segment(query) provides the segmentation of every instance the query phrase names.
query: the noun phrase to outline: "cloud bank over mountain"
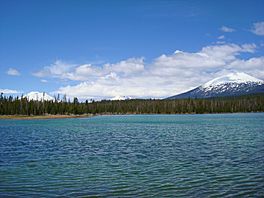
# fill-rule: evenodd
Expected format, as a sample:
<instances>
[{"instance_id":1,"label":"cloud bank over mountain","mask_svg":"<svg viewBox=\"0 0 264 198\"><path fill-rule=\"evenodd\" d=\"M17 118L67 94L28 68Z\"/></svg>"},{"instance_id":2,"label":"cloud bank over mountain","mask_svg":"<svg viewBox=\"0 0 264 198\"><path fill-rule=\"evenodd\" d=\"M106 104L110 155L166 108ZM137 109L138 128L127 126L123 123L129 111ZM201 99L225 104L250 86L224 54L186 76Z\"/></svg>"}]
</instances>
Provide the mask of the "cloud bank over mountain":
<instances>
[{"instance_id":1,"label":"cloud bank over mountain","mask_svg":"<svg viewBox=\"0 0 264 198\"><path fill-rule=\"evenodd\" d=\"M112 98L119 95L140 98L160 98L168 96L172 93L179 93L192 88L220 75L226 74L232 71L245 72L260 79L264 79L264 73L263 69L264 63L264 56L241 59L241 54L249 54L254 55L258 47L254 43L238 45L238 44L229 43L227 44L205 46L200 50L196 52L186 52L178 50L171 54L163 54L148 62L145 61L143 57L134 57L114 63L108 63L101 65L93 65L88 63L84 64L69 64L60 60L54 62L52 65L43 67L43 69L32 74L38 77L54 78L62 80L72 81L75 85L62 86L53 93L65 94L70 97L89 98L99 99L106 98Z\"/></svg>"}]
</instances>

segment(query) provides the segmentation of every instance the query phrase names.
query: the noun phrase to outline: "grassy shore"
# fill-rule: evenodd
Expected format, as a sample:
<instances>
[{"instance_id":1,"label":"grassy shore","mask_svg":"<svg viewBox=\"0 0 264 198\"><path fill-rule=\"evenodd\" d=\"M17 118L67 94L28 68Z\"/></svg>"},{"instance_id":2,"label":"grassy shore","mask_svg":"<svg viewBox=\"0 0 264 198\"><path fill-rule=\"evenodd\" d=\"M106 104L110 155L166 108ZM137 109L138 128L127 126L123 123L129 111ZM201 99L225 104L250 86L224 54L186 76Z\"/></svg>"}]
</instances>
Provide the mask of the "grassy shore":
<instances>
[{"instance_id":1,"label":"grassy shore","mask_svg":"<svg viewBox=\"0 0 264 198\"><path fill-rule=\"evenodd\" d=\"M41 119L55 119L72 118L78 118L91 117L94 115L90 114L73 115L51 115L47 114L45 115L36 115L38 116L34 115L29 116L27 115L0 115L0 119L7 119L24 120Z\"/></svg>"}]
</instances>

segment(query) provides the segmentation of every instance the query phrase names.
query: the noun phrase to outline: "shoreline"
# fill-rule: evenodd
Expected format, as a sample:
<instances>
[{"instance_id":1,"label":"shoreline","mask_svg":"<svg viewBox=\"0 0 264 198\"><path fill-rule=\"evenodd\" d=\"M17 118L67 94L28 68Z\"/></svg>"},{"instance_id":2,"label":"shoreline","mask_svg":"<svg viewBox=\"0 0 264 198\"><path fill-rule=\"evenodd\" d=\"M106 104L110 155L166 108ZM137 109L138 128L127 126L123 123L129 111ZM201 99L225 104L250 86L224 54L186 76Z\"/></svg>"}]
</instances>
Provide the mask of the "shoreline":
<instances>
[{"instance_id":1,"label":"shoreline","mask_svg":"<svg viewBox=\"0 0 264 198\"><path fill-rule=\"evenodd\" d=\"M57 119L76 118L87 118L97 116L106 116L125 115L195 115L214 114L231 114L250 113L264 113L262 112L226 112L216 113L218 112L211 113L205 112L207 113L185 113L169 114L163 113L159 114L151 113L141 113L139 114L135 113L117 114L114 113L112 114L107 113L103 114L87 114L73 115L75 114L67 115L49 115L51 114L43 115L29 115L31 116L25 115L0 115L0 121L1 119L18 120L33 120L52 119Z\"/></svg>"},{"instance_id":2,"label":"shoreline","mask_svg":"<svg viewBox=\"0 0 264 198\"><path fill-rule=\"evenodd\" d=\"M58 119L75 118L86 118L95 116L92 114L88 114L74 115L51 115L47 114L49 115L30 115L32 116L24 115L0 115L0 119L4 119L17 120L34 120L51 119Z\"/></svg>"}]
</instances>

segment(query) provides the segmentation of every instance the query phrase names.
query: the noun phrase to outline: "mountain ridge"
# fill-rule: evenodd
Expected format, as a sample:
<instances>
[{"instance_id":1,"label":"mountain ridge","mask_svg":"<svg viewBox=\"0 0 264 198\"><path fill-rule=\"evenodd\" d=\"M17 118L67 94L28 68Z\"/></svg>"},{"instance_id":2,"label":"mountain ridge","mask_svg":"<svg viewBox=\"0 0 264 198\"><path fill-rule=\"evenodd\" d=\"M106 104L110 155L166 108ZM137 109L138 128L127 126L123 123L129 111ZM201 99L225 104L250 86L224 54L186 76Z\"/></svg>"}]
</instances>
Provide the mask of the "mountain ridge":
<instances>
[{"instance_id":1,"label":"mountain ridge","mask_svg":"<svg viewBox=\"0 0 264 198\"><path fill-rule=\"evenodd\" d=\"M210 98L215 97L236 96L247 95L249 94L264 93L264 81L256 78L247 74L240 72L234 72L211 80L189 91L179 94L166 98L167 99L173 99L196 98Z\"/></svg>"}]
</instances>

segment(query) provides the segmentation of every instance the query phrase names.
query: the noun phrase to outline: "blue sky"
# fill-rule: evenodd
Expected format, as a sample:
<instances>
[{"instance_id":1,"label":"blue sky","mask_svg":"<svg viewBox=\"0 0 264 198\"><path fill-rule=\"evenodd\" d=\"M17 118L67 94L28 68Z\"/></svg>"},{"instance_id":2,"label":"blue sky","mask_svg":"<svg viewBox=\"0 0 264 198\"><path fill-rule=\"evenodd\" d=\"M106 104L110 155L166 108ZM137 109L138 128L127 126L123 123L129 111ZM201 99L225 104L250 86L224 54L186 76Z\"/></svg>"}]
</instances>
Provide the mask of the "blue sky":
<instances>
[{"instance_id":1,"label":"blue sky","mask_svg":"<svg viewBox=\"0 0 264 198\"><path fill-rule=\"evenodd\" d=\"M82 98L110 98L120 94L133 97L162 97L175 94L194 87L214 77L233 71L245 72L264 80L264 1L249 0L245 1L157 1L113 1L60 0L52 1L46 0L28 1L0 0L0 90L12 90L20 93L26 93L30 91L44 91L52 94L59 93ZM205 54L209 58L204 58L200 54ZM215 56L221 52L221 57ZM181 53L174 53L177 49Z\"/></svg>"}]
</instances>

